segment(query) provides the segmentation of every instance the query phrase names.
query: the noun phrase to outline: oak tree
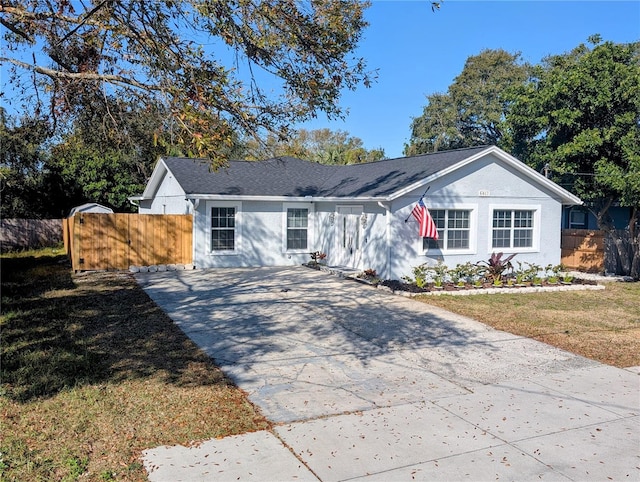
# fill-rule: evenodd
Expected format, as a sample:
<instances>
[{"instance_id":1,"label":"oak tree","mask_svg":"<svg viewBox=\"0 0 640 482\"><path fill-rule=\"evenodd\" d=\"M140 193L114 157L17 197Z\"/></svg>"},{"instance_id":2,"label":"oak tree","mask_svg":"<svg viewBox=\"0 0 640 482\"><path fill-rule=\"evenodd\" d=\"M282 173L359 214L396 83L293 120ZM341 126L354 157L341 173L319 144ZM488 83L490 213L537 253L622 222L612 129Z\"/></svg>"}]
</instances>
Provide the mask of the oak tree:
<instances>
[{"instance_id":1,"label":"oak tree","mask_svg":"<svg viewBox=\"0 0 640 482\"><path fill-rule=\"evenodd\" d=\"M504 125L510 104L508 93L513 87L521 84L526 80L529 66L521 61L519 53L510 53L500 49L496 50L488 49L468 58L462 71L454 80L446 93L435 93L427 96L427 103L421 116L414 118L411 125L411 138L405 148L405 155L412 155L442 150L483 145L503 145L505 132Z\"/></svg>"},{"instance_id":2,"label":"oak tree","mask_svg":"<svg viewBox=\"0 0 640 482\"><path fill-rule=\"evenodd\" d=\"M372 77L363 59L355 57L353 53L367 24L363 15L368 3L357 0L316 0L312 2L289 0L93 0L80 2L71 0L14 0L0 3L0 23L4 28L2 62L14 89L9 100L13 107L47 117L54 126L72 120L94 98L109 96L150 109L162 108L167 115L155 134L158 142L177 146L186 154L211 157L214 166L221 163L237 132L256 137L267 131L283 137L293 123L311 118L322 110L332 119L343 114L338 102L342 90L370 84ZM117 112L108 112L106 119L117 129L125 131Z\"/></svg>"}]
</instances>

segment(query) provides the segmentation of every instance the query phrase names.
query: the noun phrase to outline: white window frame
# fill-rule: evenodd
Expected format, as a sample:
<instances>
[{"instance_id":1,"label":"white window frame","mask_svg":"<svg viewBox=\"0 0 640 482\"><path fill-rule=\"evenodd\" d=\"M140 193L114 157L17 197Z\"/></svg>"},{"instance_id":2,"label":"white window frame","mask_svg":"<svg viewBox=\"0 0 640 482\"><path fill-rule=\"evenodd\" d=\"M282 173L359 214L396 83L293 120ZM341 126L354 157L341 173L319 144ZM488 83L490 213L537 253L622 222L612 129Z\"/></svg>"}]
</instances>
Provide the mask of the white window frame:
<instances>
[{"instance_id":1,"label":"white window frame","mask_svg":"<svg viewBox=\"0 0 640 482\"><path fill-rule=\"evenodd\" d=\"M461 254L477 254L478 222L478 204L458 204L454 205L448 204L432 204L425 200L425 204L430 213L435 210L458 211L469 211L469 248L447 248L446 237L443 243L445 245L438 251L444 254L450 255ZM434 252L434 248L428 249L424 249L424 245L423 238L419 236L420 248L424 254L430 254ZM413 217L410 218L415 221ZM445 225L445 232L447 230Z\"/></svg>"},{"instance_id":2,"label":"white window frame","mask_svg":"<svg viewBox=\"0 0 640 482\"><path fill-rule=\"evenodd\" d=\"M283 203L282 210L282 253L309 253L313 251L314 241L314 231L313 227L314 213L314 205L311 203ZM288 209L308 209L307 230L307 249L287 249L287 234L288 228L287 223Z\"/></svg>"},{"instance_id":3,"label":"white window frame","mask_svg":"<svg viewBox=\"0 0 640 482\"><path fill-rule=\"evenodd\" d=\"M533 252L540 252L541 212L542 208L541 205L505 204L502 205L494 204L489 205L488 228L488 252L518 253ZM493 247L493 219L495 211L533 211L533 222L532 243L532 247ZM511 226L511 244L513 244L513 234L514 226Z\"/></svg>"},{"instance_id":4,"label":"white window frame","mask_svg":"<svg viewBox=\"0 0 640 482\"><path fill-rule=\"evenodd\" d=\"M207 251L210 256L221 256L238 255L241 249L242 241L242 221L243 217L242 212L242 202L238 201L206 201L206 215L207 229L206 234ZM235 208L234 246L234 250L212 250L211 245L212 217L211 212L212 208L228 208L230 207Z\"/></svg>"}]
</instances>

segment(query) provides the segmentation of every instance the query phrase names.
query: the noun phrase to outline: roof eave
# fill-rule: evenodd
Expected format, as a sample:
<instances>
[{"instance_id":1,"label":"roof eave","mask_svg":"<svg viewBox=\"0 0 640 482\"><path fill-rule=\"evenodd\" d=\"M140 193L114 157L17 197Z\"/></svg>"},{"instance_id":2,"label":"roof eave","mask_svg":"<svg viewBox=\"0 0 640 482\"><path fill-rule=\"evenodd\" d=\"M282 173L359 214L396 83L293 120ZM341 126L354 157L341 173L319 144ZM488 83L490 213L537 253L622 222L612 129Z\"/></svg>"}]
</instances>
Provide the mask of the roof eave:
<instances>
[{"instance_id":1,"label":"roof eave","mask_svg":"<svg viewBox=\"0 0 640 482\"><path fill-rule=\"evenodd\" d=\"M203 194L189 193L184 196L188 199L238 201L260 201L283 202L378 202L389 201L388 197L359 197L347 196L343 197L305 196L275 196L253 195L235 195L213 194Z\"/></svg>"},{"instance_id":2,"label":"roof eave","mask_svg":"<svg viewBox=\"0 0 640 482\"><path fill-rule=\"evenodd\" d=\"M170 170L161 156L157 162L151 175L146 185L142 195L142 199L153 199L155 193L159 187L165 174Z\"/></svg>"}]
</instances>

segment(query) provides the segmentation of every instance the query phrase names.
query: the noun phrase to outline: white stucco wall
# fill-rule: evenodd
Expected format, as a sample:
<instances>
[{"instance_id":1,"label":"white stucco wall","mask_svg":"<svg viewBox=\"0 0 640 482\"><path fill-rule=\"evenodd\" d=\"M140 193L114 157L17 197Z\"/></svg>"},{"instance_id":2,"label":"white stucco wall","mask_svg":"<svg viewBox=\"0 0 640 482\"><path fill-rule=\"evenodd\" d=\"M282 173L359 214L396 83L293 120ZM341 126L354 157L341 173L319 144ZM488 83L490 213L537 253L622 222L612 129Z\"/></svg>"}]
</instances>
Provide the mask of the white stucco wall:
<instances>
[{"instance_id":1,"label":"white stucco wall","mask_svg":"<svg viewBox=\"0 0 640 482\"><path fill-rule=\"evenodd\" d=\"M317 222L313 203L284 203L280 201L269 202L259 201L211 201L201 200L194 217L194 261L197 268L283 266L298 265L310 261L309 252L322 249L316 247L315 235ZM215 206L225 207L234 206L236 211L235 248L233 252L211 252L211 208ZM287 207L301 207L309 209L308 250L286 250L286 211Z\"/></svg>"},{"instance_id":2,"label":"white stucco wall","mask_svg":"<svg viewBox=\"0 0 640 482\"><path fill-rule=\"evenodd\" d=\"M191 214L191 203L185 199L185 192L170 173L165 173L152 200L140 202L138 212L141 214Z\"/></svg>"},{"instance_id":3,"label":"white stucco wall","mask_svg":"<svg viewBox=\"0 0 640 482\"><path fill-rule=\"evenodd\" d=\"M396 213L392 219L392 239L407 241L392 243L391 266L389 277L397 279L410 274L412 267L425 263L434 264L441 260L450 268L459 263L487 260L493 252L518 253L514 260L542 265L559 264L561 256L560 235L562 205L559 199L554 199L548 191L532 183L521 174L493 157L488 157L475 163L472 170L467 167L433 183L425 199L425 203L429 209L449 209L462 208L471 210L471 232L470 249L456 252L434 250L422 251L422 239L418 235L417 222L412 219L407 224L403 223L424 190L418 190L412 195L403 197L393 202L393 209ZM493 209L519 209L535 211L533 248L491 248Z\"/></svg>"},{"instance_id":4,"label":"white stucco wall","mask_svg":"<svg viewBox=\"0 0 640 482\"><path fill-rule=\"evenodd\" d=\"M471 211L470 248L463 250L423 250L417 223L409 213L424 191L425 186L387 203L367 202L313 202L291 203L280 201L214 201L200 200L194 215L194 264L199 268L279 266L298 265L310 261L309 252L320 251L327 254L326 264L339 264L341 239L337 211L339 207L359 206L367 217L359 219L359 252L352 259L354 267L361 270L374 268L381 278L398 279L410 274L413 267L425 263L435 264L440 258L451 268L458 263L486 261L493 251L518 252L514 262L520 261L543 265L560 263L561 202L546 189L507 164L492 156L488 156L431 183L425 202L429 209L467 209ZM493 209L519 209L535 211L534 246L528 249L512 250L491 248ZM233 252L211 252L211 207L215 206L236 206L235 248ZM191 204L173 178L169 175L161 182L152 204L140 209L140 213L169 214L190 213ZM309 211L308 250L286 251L286 207L307 207Z\"/></svg>"}]
</instances>

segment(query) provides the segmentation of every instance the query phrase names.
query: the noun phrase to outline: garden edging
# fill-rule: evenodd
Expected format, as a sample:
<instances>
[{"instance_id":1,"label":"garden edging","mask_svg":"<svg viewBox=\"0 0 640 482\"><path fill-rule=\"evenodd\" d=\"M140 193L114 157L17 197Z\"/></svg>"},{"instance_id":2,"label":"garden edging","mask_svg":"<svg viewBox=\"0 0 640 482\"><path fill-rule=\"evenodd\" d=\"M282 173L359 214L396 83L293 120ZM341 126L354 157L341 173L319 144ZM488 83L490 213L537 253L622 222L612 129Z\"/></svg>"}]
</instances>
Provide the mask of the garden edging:
<instances>
[{"instance_id":1,"label":"garden edging","mask_svg":"<svg viewBox=\"0 0 640 482\"><path fill-rule=\"evenodd\" d=\"M417 293L399 290L393 290L387 286L378 285L377 288L382 289L394 294L412 298L418 296L438 296L442 295L461 296L467 296L487 294L521 294L545 292L575 291L594 290L604 290L605 286L600 284L594 285L578 284L580 285L562 285L552 286L510 287L494 288L472 289L448 290L419 292Z\"/></svg>"},{"instance_id":2,"label":"garden edging","mask_svg":"<svg viewBox=\"0 0 640 482\"><path fill-rule=\"evenodd\" d=\"M470 288L450 290L437 290L414 292L403 290L394 290L387 286L372 283L366 279L358 277L359 271L319 265L316 269L327 272L335 276L355 281L393 294L411 298L419 296L438 296L442 295L461 296L469 296L485 294L524 294L546 292L579 291L590 290L605 290L604 284L566 284L535 286L515 287L517 286L489 287L478 289Z\"/></svg>"}]
</instances>

